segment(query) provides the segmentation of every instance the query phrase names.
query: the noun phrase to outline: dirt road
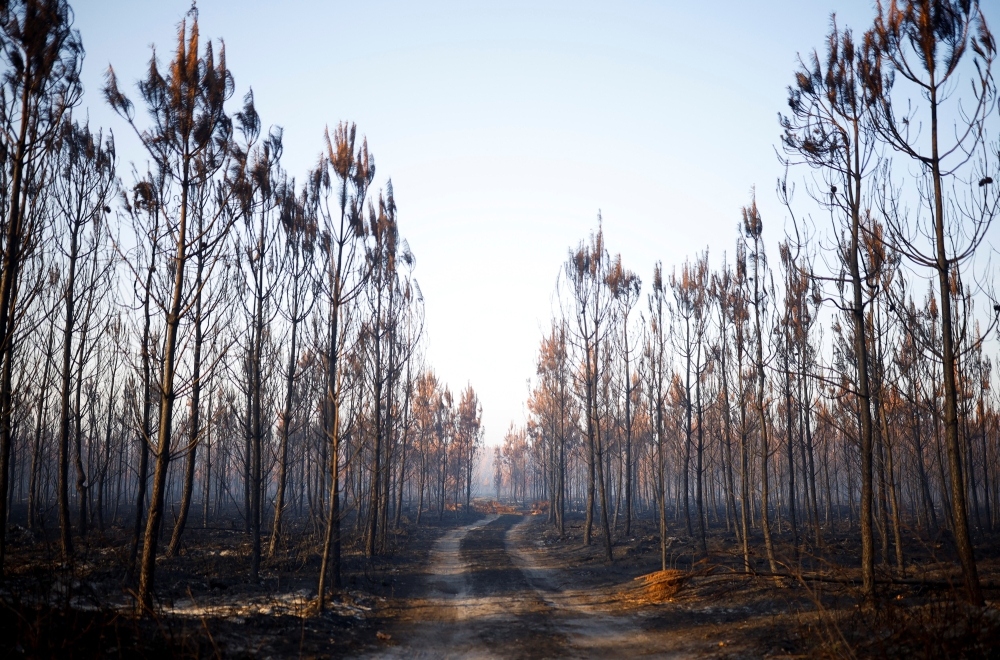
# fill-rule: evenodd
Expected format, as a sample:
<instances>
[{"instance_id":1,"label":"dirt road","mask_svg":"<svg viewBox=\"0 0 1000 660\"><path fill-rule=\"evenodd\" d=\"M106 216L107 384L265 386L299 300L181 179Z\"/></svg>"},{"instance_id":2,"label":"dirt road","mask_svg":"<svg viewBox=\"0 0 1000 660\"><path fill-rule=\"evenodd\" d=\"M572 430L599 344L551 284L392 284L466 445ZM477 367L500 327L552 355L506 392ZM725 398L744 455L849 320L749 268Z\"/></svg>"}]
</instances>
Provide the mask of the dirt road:
<instances>
[{"instance_id":1,"label":"dirt road","mask_svg":"<svg viewBox=\"0 0 1000 660\"><path fill-rule=\"evenodd\" d=\"M690 652L672 647L668 634L644 629L642 615L617 613L606 593L575 589L572 575L554 566L543 565L532 551L527 526L531 518L515 514L490 517L451 531L436 542L431 554L431 567L422 598L413 598L388 631L388 645L366 657L375 658L599 658L603 660L616 657L679 658L694 657Z\"/></svg>"}]
</instances>

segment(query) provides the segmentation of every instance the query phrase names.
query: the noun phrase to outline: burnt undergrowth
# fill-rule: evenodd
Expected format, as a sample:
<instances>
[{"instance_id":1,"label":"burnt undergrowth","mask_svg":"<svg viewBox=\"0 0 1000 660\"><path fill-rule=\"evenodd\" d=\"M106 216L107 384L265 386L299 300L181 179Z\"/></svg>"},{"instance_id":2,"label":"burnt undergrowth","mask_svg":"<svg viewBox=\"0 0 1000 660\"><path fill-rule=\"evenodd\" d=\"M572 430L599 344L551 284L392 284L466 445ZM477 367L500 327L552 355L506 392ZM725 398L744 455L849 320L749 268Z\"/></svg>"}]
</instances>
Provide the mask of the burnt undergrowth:
<instances>
[{"instance_id":1,"label":"burnt undergrowth","mask_svg":"<svg viewBox=\"0 0 1000 660\"><path fill-rule=\"evenodd\" d=\"M642 612L645 627L704 642L711 640L715 657L903 658L993 658L1000 653L1000 536L981 533L976 549L980 574L988 599L984 608L967 605L951 534L944 530L931 536L914 532L904 535L904 572L898 570L891 555L877 566L877 597L873 602L862 599L860 579L860 534L847 524L823 526L820 543L800 535L795 546L787 529L773 535L780 574L770 573L760 532L750 538L752 572L745 572L742 546L734 532L720 524L708 527L707 554L699 551L697 540L686 535L681 523L668 525L667 571L661 571L660 539L656 522L644 516L633 521L629 536L619 527L613 538L614 563L606 563L602 538L596 529L590 546L583 545L583 515L570 514L563 534L537 515L526 537L533 539L532 548L553 565L564 566L579 584L612 592L620 610Z\"/></svg>"},{"instance_id":2,"label":"burnt undergrowth","mask_svg":"<svg viewBox=\"0 0 1000 660\"><path fill-rule=\"evenodd\" d=\"M291 520L274 556L263 561L259 581L250 580L250 541L239 518L223 519L207 527L189 526L177 557L158 556L154 610L140 617L135 607L136 578L128 569L130 531L114 525L77 539L73 563L62 563L55 531L12 527L6 571L0 586L0 658L176 658L344 657L378 644L378 632L384 621L386 600L410 594L421 581L431 544L447 529L479 515L447 512L441 517L427 515L418 527L408 520L387 534L383 553L366 558L348 520L343 524L347 535L343 554L342 589L334 590L325 613L314 611L321 542L308 526Z\"/></svg>"}]
</instances>

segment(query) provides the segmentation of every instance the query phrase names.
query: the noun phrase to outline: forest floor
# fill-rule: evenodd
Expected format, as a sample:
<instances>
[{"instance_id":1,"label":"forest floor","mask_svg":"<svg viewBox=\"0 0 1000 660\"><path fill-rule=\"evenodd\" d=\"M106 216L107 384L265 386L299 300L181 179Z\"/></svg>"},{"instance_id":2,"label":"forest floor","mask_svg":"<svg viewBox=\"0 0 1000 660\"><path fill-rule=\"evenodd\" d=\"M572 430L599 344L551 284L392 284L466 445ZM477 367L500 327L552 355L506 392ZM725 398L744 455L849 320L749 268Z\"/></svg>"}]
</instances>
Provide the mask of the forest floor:
<instances>
[{"instance_id":1,"label":"forest floor","mask_svg":"<svg viewBox=\"0 0 1000 660\"><path fill-rule=\"evenodd\" d=\"M10 534L7 573L0 587L0 657L211 658L445 658L606 658L639 656L655 658L1000 657L1000 590L1000 542L987 537L977 547L981 577L988 586L986 608L963 606L958 589L941 588L958 577L946 536L932 544L915 541L906 550L908 584L890 583L888 571L880 571L879 600L874 606L858 606L856 537L827 534L821 553L804 544L800 560L782 562L783 579L745 576L741 550L731 534L710 533L705 556L684 535L669 539L669 571L660 571L660 543L653 520L634 521L630 536L617 539L610 564L597 526L590 546L582 545L583 517L570 516L562 536L541 515L471 514L460 519L448 511L440 522L433 515L390 536L390 553L373 561L345 546L343 584L322 616L312 613L319 559L302 532L273 559L264 561L259 582L248 580L249 547L242 529L189 529L180 556L157 560L157 616L140 619L132 616L130 582L124 578L126 535L121 529L77 543L77 560L72 567L60 566L57 537L15 528ZM792 555L788 539L775 535L779 561ZM753 539L755 569L766 571L760 539Z\"/></svg>"},{"instance_id":2,"label":"forest floor","mask_svg":"<svg viewBox=\"0 0 1000 660\"><path fill-rule=\"evenodd\" d=\"M0 589L0 658L316 658L351 657L378 643L387 598L410 584L420 584L432 542L458 523L450 519L423 521L420 526L408 525L388 536L389 553L367 561L358 547L345 543L343 551L342 589L335 590L324 614L313 613L321 552L316 537L300 529L290 532L274 558L262 560L260 579L254 583L249 576L251 547L240 520L227 520L206 528L189 526L177 557L157 557L155 617L136 618L134 611L136 581L126 575L129 534L119 527L75 539L75 562L67 567L60 560L58 530L29 531L15 525L8 534L8 556ZM170 530L160 542L164 551ZM353 530L345 523L345 535Z\"/></svg>"},{"instance_id":3,"label":"forest floor","mask_svg":"<svg viewBox=\"0 0 1000 660\"><path fill-rule=\"evenodd\" d=\"M859 609L856 589L851 584L855 569L825 570L824 575L843 582L818 583L807 579L748 577L742 574L742 553L735 543L721 534L710 536L706 558L688 540L670 539L669 571L660 570L659 538L651 521L641 520L632 527L634 534L615 543L613 564L607 563L601 537L595 536L590 547L582 544L583 520L572 518L561 536L540 516L500 515L451 530L434 543L423 589L386 601L386 622L380 646L363 657L373 658L735 658L885 657L889 658L996 657L1000 650L1000 612L994 602L980 610L961 605L953 592L910 585L882 585L878 607ZM829 543L828 555L849 555L850 538ZM954 577L954 563L922 567ZM982 562L984 574L992 574L996 558ZM777 552L788 551L777 537ZM940 582L925 571L927 582Z\"/></svg>"}]
</instances>

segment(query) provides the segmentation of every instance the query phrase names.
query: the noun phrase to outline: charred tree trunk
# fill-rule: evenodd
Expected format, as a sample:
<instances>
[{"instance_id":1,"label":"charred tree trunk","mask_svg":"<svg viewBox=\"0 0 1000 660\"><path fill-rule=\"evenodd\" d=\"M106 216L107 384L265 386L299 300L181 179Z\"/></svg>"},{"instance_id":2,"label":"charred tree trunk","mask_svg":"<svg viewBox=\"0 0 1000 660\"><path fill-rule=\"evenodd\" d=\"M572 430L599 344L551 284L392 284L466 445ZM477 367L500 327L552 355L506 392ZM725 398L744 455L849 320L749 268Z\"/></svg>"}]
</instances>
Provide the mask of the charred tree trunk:
<instances>
[{"instance_id":1,"label":"charred tree trunk","mask_svg":"<svg viewBox=\"0 0 1000 660\"><path fill-rule=\"evenodd\" d=\"M33 530L39 516L38 512L39 486L38 479L41 466L39 461L41 449L44 422L47 412L49 377L52 363L55 328L55 317L53 316L50 326L45 354L45 363L39 395L37 417L32 449L28 498L28 528Z\"/></svg>"},{"instance_id":2,"label":"charred tree trunk","mask_svg":"<svg viewBox=\"0 0 1000 660\"><path fill-rule=\"evenodd\" d=\"M297 332L299 309L297 293L293 292L293 305L291 315L291 327L290 350L286 375L284 408L281 417L278 475L274 518L271 537L268 549L268 556L273 558L281 533L281 527L283 510L285 506L285 493L287 478L288 452L288 440L293 419L293 398L297 361ZM298 286L297 281L292 285L297 292Z\"/></svg>"},{"instance_id":3,"label":"charred tree trunk","mask_svg":"<svg viewBox=\"0 0 1000 660\"><path fill-rule=\"evenodd\" d=\"M181 539L188 516L194 488L194 477L197 453L201 430L200 409L200 399L202 388L202 355L203 335L202 294L204 255L204 246L200 246L197 261L197 266L195 279L194 330L192 389L190 401L190 423L187 454L185 462L183 487L180 508L166 554L169 558L175 556L179 553ZM199 220L199 230L203 229Z\"/></svg>"},{"instance_id":4,"label":"charred tree trunk","mask_svg":"<svg viewBox=\"0 0 1000 660\"><path fill-rule=\"evenodd\" d=\"M72 410L70 401L72 389L72 378L73 332L76 319L75 309L76 297L75 293L76 273L79 250L79 225L72 223L70 229L70 247L68 255L68 272L64 294L64 318L61 380L58 473L58 493L60 528L60 538L63 561L69 563L72 559L73 551L69 497L69 479L70 441Z\"/></svg>"}]
</instances>

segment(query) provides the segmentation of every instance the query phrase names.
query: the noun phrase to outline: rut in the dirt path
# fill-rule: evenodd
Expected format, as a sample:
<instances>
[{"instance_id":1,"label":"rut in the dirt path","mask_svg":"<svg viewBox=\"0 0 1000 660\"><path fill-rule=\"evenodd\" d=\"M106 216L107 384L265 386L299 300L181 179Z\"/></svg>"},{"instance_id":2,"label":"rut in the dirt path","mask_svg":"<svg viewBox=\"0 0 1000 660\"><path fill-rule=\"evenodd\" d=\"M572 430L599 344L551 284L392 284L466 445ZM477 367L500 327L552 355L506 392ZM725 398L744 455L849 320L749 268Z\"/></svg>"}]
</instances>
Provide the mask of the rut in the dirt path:
<instances>
[{"instance_id":1,"label":"rut in the dirt path","mask_svg":"<svg viewBox=\"0 0 1000 660\"><path fill-rule=\"evenodd\" d=\"M568 657L605 659L639 655L656 658L685 657L669 650L669 640L644 630L639 620L602 611L600 596L572 588L572 576L558 567L541 566L527 548L531 541L525 536L531 517L507 515L490 517L446 533L433 547L424 598L414 599L391 629L390 645L369 655L373 658L512 658L527 659Z\"/></svg>"},{"instance_id":2,"label":"rut in the dirt path","mask_svg":"<svg viewBox=\"0 0 1000 660\"><path fill-rule=\"evenodd\" d=\"M521 516L506 515L490 517L448 532L436 542L431 553L425 597L413 599L391 630L391 646L379 650L368 656L374 658L531 658L566 657L562 647L564 640L551 626L546 606L505 551L505 535L511 527L522 520Z\"/></svg>"},{"instance_id":3,"label":"rut in the dirt path","mask_svg":"<svg viewBox=\"0 0 1000 660\"><path fill-rule=\"evenodd\" d=\"M568 656L575 658L590 658L602 660L637 657L673 659L703 657L679 648L680 644L667 633L651 630L644 623L643 616L615 611L615 604L608 591L583 588L566 567L541 563L537 554L530 550L535 541L531 538L532 518L527 518L507 535L505 547L509 556L531 588L543 598L550 614L551 625L565 640L563 648ZM540 655L531 657L551 657Z\"/></svg>"}]
</instances>

